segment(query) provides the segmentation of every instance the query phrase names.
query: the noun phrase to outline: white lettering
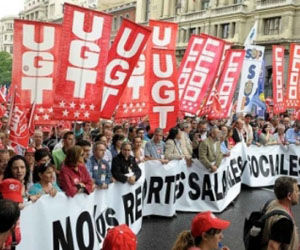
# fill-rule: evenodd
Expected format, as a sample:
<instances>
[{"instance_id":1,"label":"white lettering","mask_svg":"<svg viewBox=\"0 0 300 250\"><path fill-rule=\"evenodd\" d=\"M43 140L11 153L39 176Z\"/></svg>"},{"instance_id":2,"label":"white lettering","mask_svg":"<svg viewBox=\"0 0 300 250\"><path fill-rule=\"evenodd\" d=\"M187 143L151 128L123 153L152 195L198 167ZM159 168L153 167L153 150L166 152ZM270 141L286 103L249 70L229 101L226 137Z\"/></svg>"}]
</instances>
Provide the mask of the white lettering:
<instances>
[{"instance_id":1,"label":"white lettering","mask_svg":"<svg viewBox=\"0 0 300 250\"><path fill-rule=\"evenodd\" d=\"M157 103L162 104L168 104L173 102L174 100L175 102L175 93L174 89L170 90L166 90L163 94L162 96L160 93L160 89L163 87L174 88L174 86L173 82L164 80L163 80L156 82L153 86L151 92L153 100ZM161 97L163 96L167 96L167 98Z\"/></svg>"},{"instance_id":2,"label":"white lettering","mask_svg":"<svg viewBox=\"0 0 300 250\"><path fill-rule=\"evenodd\" d=\"M153 38L152 40L154 45L157 46L164 47L170 44L171 38L171 33L172 31L170 27L165 27L164 30L164 34L163 39L161 39L159 38L160 32L160 27L156 26L154 26L153 31Z\"/></svg>"},{"instance_id":3,"label":"white lettering","mask_svg":"<svg viewBox=\"0 0 300 250\"><path fill-rule=\"evenodd\" d=\"M153 109L154 114L155 113L159 113L159 127L163 129L165 129L167 125L167 116L169 112L174 112L174 106L157 106L153 107Z\"/></svg>"}]
</instances>

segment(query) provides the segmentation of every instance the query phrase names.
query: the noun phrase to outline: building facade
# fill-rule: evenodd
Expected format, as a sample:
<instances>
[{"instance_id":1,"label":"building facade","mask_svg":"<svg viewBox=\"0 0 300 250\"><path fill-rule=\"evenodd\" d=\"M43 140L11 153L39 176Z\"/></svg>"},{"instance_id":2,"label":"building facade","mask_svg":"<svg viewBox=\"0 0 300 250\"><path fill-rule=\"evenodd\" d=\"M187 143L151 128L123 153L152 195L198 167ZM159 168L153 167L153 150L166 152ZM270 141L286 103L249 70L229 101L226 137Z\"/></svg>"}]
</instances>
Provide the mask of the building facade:
<instances>
[{"instance_id":1,"label":"building facade","mask_svg":"<svg viewBox=\"0 0 300 250\"><path fill-rule=\"evenodd\" d=\"M125 1L121 4L119 4L117 5L104 10L106 13L111 14L113 18L111 36L111 44L112 44L119 29L121 25L123 18L125 18L134 22L135 22L136 16L136 1Z\"/></svg>"},{"instance_id":2,"label":"building facade","mask_svg":"<svg viewBox=\"0 0 300 250\"><path fill-rule=\"evenodd\" d=\"M13 26L14 18L16 18L17 17L9 16L1 19L0 20L0 51L5 51L11 54L13 53Z\"/></svg>"},{"instance_id":3,"label":"building facade","mask_svg":"<svg viewBox=\"0 0 300 250\"><path fill-rule=\"evenodd\" d=\"M154 19L174 22L178 23L179 28L177 42L177 59L180 61L185 51L189 39L192 34L206 33L226 40L232 43L238 48L242 47L247 36L256 20L258 23L258 34L254 44L265 46L266 88L266 96L272 95L271 90L272 78L272 45L277 44L286 46L285 67L285 72L287 72L289 55L289 47L290 43L300 43L300 0L150 0L137 0L136 22L143 24L147 24L150 19Z\"/></svg>"}]
</instances>

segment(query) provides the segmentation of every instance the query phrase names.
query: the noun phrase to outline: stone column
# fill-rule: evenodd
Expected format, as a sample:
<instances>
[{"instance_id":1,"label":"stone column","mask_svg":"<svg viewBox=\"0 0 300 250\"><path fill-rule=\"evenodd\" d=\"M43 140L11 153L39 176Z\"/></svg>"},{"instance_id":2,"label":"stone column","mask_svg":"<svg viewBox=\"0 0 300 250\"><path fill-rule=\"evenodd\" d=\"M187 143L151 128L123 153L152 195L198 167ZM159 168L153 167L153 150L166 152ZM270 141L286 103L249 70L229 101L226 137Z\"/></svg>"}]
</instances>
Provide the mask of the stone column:
<instances>
[{"instance_id":1,"label":"stone column","mask_svg":"<svg viewBox=\"0 0 300 250\"><path fill-rule=\"evenodd\" d=\"M170 0L163 0L163 17L169 17L170 13Z\"/></svg>"},{"instance_id":2,"label":"stone column","mask_svg":"<svg viewBox=\"0 0 300 250\"><path fill-rule=\"evenodd\" d=\"M188 12L194 12L195 10L195 4L194 0L188 0Z\"/></svg>"}]
</instances>

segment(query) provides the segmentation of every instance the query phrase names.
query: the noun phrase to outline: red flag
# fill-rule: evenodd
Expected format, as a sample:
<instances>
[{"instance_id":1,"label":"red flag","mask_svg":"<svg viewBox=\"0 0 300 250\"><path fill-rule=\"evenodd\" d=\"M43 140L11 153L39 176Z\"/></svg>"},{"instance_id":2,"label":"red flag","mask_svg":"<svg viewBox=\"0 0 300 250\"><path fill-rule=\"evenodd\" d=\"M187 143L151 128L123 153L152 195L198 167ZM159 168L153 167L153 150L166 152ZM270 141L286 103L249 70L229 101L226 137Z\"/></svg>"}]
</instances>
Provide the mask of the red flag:
<instances>
[{"instance_id":1,"label":"red flag","mask_svg":"<svg viewBox=\"0 0 300 250\"><path fill-rule=\"evenodd\" d=\"M290 57L289 61L288 80L287 84L286 101L286 108L296 108L300 107L299 92L299 86L298 88L300 81L299 82L300 70L300 44L291 44L290 47Z\"/></svg>"},{"instance_id":2,"label":"red flag","mask_svg":"<svg viewBox=\"0 0 300 250\"><path fill-rule=\"evenodd\" d=\"M64 4L64 18L62 28L62 37L60 51L60 55L62 62L60 68L59 82L56 86L55 93L55 104L54 109L55 115L55 119L74 120L81 120L96 121L99 117L101 100L99 96L101 92L101 83L104 77L108 54L112 17L108 14L68 4Z\"/></svg>"},{"instance_id":3,"label":"red flag","mask_svg":"<svg viewBox=\"0 0 300 250\"><path fill-rule=\"evenodd\" d=\"M12 81L12 86L15 86L17 92L20 97L20 104L27 108L31 108L31 104L35 102L37 106L53 106L53 94L59 68L58 67L58 53L61 34L61 27L59 24L55 24L23 20L15 20L14 27L14 51L13 58Z\"/></svg>"},{"instance_id":4,"label":"red flag","mask_svg":"<svg viewBox=\"0 0 300 250\"><path fill-rule=\"evenodd\" d=\"M284 50L285 50L284 46L273 45L272 47L273 49L272 53L273 57L272 60L273 72L272 77L273 75L273 94L274 108L273 110L275 115L283 112L287 109L285 108L284 93Z\"/></svg>"},{"instance_id":5,"label":"red flag","mask_svg":"<svg viewBox=\"0 0 300 250\"><path fill-rule=\"evenodd\" d=\"M134 23L128 20L124 19L113 44L109 52L109 56L108 63L106 67L106 72L105 76L103 89L102 94L101 113L101 117L106 118L111 118L114 111L119 102L121 96L134 68L137 63L140 56L151 33L150 29L144 27Z\"/></svg>"},{"instance_id":6,"label":"red flag","mask_svg":"<svg viewBox=\"0 0 300 250\"><path fill-rule=\"evenodd\" d=\"M195 68L191 75L189 79L180 103L180 110L188 113L196 114L199 109L207 90L214 80L218 70L222 56L223 49L226 41L210 36L206 35L207 38L200 54L197 59Z\"/></svg>"},{"instance_id":7,"label":"red flag","mask_svg":"<svg viewBox=\"0 0 300 250\"><path fill-rule=\"evenodd\" d=\"M188 46L185 52L178 71L178 80L179 96L179 100L181 100L182 96L188 80L195 67L197 58L198 58L199 53L201 53L205 41L207 37L203 35L197 36L199 35L192 35L189 41Z\"/></svg>"},{"instance_id":8,"label":"red flag","mask_svg":"<svg viewBox=\"0 0 300 250\"><path fill-rule=\"evenodd\" d=\"M17 104L15 104L12 108L12 114L10 124L10 131L9 140L13 143L17 144L24 148L27 148L28 146L30 136L27 117L28 111L24 106Z\"/></svg>"},{"instance_id":9,"label":"red flag","mask_svg":"<svg viewBox=\"0 0 300 250\"><path fill-rule=\"evenodd\" d=\"M146 80L149 81L150 91L150 105L149 118L151 129L160 128L167 130L176 125L178 110L178 87L177 80L176 59L175 54L178 25L174 23L165 22L150 20L149 24L153 29L151 40L149 43L149 47L147 51L146 72Z\"/></svg>"},{"instance_id":10,"label":"red flag","mask_svg":"<svg viewBox=\"0 0 300 250\"><path fill-rule=\"evenodd\" d=\"M215 98L214 107L209 115L209 119L220 119L229 117L229 114L232 103L233 96L235 91L242 67L245 54L245 50L236 50L230 49L227 54L226 59L224 63L224 68L220 78L220 81L217 90L217 94ZM216 98L222 107L216 108Z\"/></svg>"},{"instance_id":11,"label":"red flag","mask_svg":"<svg viewBox=\"0 0 300 250\"><path fill-rule=\"evenodd\" d=\"M226 42L224 46L222 57L218 71L218 72L213 84L208 88L206 98L205 96L205 101L204 101L200 111L199 115L202 116L206 115L210 113L212 108L211 106L213 103L213 96L216 94L219 81L220 77L224 67L224 63L226 58L227 52L231 47L231 44L227 42Z\"/></svg>"},{"instance_id":12,"label":"red flag","mask_svg":"<svg viewBox=\"0 0 300 250\"><path fill-rule=\"evenodd\" d=\"M138 62L132 74L124 91L120 100L118 109L116 114L115 119L128 118L132 118L143 117L148 114L149 106L149 86L145 84L150 82L145 80L145 65L146 61L145 52L143 52L140 57Z\"/></svg>"}]
</instances>

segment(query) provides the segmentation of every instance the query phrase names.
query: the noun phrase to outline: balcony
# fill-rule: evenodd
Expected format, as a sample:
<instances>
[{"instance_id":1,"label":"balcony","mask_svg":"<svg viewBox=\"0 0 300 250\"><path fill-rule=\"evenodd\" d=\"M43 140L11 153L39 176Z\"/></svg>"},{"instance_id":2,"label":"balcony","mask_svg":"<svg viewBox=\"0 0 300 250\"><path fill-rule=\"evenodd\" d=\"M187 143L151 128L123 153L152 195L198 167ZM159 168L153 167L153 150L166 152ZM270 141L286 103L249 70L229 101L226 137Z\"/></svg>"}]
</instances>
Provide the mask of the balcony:
<instances>
[{"instance_id":1,"label":"balcony","mask_svg":"<svg viewBox=\"0 0 300 250\"><path fill-rule=\"evenodd\" d=\"M257 9L263 9L276 7L280 7L288 5L293 5L295 1L293 0L257 0L256 10Z\"/></svg>"},{"instance_id":2,"label":"balcony","mask_svg":"<svg viewBox=\"0 0 300 250\"><path fill-rule=\"evenodd\" d=\"M240 13L245 13L246 11L246 5L245 5L241 3L237 4L226 6L216 8L212 9L211 15L214 16L218 16L230 14L230 15Z\"/></svg>"},{"instance_id":3,"label":"balcony","mask_svg":"<svg viewBox=\"0 0 300 250\"><path fill-rule=\"evenodd\" d=\"M187 13L183 13L185 14L178 15L175 17L176 21L184 22L188 22L190 21L202 19L206 17L206 12L208 11L204 10L199 11Z\"/></svg>"}]
</instances>

